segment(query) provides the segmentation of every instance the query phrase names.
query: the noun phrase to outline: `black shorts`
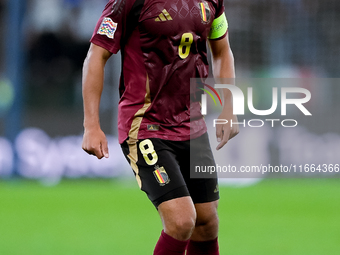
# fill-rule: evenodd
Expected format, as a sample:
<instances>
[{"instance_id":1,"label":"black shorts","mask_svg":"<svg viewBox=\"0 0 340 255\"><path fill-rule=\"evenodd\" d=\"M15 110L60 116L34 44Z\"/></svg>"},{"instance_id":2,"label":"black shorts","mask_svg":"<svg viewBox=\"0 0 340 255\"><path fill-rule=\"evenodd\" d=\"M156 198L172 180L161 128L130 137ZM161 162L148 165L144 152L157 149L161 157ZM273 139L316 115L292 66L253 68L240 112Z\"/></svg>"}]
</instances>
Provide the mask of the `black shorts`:
<instances>
[{"instance_id":1,"label":"black shorts","mask_svg":"<svg viewBox=\"0 0 340 255\"><path fill-rule=\"evenodd\" d=\"M196 179L190 178L190 171L193 171L190 161L190 155L201 155L196 159L195 165L206 166L214 166L215 164L209 142L208 135L204 133L201 137L187 141L170 141L157 138L153 138L135 141L127 140L121 145L124 154L134 171L138 183L141 189L145 192L156 208L163 202L176 198L187 196L191 196L194 203L200 203L211 202L219 199L217 175L212 175L211 178L202 178Z\"/></svg>"}]
</instances>

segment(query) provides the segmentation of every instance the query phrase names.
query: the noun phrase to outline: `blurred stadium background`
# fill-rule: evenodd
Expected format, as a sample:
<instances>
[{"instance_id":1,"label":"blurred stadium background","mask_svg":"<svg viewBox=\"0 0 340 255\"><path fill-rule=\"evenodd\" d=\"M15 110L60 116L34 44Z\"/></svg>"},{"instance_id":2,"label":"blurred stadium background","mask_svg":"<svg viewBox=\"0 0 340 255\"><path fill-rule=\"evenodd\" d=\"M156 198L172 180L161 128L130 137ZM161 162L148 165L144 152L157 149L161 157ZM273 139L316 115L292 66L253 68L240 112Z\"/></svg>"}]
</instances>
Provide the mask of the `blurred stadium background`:
<instances>
[{"instance_id":1,"label":"blurred stadium background","mask_svg":"<svg viewBox=\"0 0 340 255\"><path fill-rule=\"evenodd\" d=\"M135 184L133 175L123 157L116 138L116 107L118 100L117 89L120 70L120 56L113 56L108 63L100 114L102 127L109 137L110 159L99 161L81 151L82 125L81 70L94 26L107 0L0 0L0 254L9 255L16 254L150 254L162 228L156 211ZM237 78L294 78L305 79L302 85L318 98L318 103L310 105L321 119L302 121L297 130L289 134L263 129L255 133L246 130L230 144L228 153L238 162L251 158L273 164L340 163L339 97L340 37L340 0L226 0L225 4L229 25L230 40L235 57ZM314 178L254 179L222 179L220 211L221 229L221 254L272 254L301 255L340 254L340 181L335 178ZM263 86L255 102L272 102Z\"/></svg>"}]
</instances>

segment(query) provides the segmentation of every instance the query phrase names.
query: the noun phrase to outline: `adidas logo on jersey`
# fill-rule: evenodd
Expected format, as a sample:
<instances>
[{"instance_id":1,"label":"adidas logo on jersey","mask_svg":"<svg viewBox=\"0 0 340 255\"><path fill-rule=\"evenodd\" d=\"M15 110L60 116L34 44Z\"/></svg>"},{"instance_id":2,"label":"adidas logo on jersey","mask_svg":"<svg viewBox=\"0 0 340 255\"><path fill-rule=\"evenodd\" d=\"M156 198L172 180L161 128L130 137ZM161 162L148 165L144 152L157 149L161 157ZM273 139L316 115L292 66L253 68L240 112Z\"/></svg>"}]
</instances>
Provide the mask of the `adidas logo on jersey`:
<instances>
[{"instance_id":1,"label":"adidas logo on jersey","mask_svg":"<svg viewBox=\"0 0 340 255\"><path fill-rule=\"evenodd\" d=\"M168 13L166 9L164 9L158 16L155 20L156 22L165 21L171 21L172 19L172 18L169 13Z\"/></svg>"}]
</instances>

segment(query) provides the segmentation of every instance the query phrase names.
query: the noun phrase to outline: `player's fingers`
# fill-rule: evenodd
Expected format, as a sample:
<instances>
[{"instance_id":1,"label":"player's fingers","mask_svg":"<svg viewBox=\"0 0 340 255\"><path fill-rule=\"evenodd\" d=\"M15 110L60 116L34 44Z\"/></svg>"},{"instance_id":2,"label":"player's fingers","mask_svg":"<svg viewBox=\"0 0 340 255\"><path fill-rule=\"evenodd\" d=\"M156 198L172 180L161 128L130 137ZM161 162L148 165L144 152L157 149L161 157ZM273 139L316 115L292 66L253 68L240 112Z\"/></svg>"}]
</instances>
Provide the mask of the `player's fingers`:
<instances>
[{"instance_id":1,"label":"player's fingers","mask_svg":"<svg viewBox=\"0 0 340 255\"><path fill-rule=\"evenodd\" d=\"M219 124L217 124L216 127L216 134L217 142L221 142L222 141L223 133L223 125Z\"/></svg>"},{"instance_id":2,"label":"player's fingers","mask_svg":"<svg viewBox=\"0 0 340 255\"><path fill-rule=\"evenodd\" d=\"M82 145L82 149L87 153L91 155L95 155L94 154L89 148L89 146L86 146L88 145L83 143Z\"/></svg>"},{"instance_id":3,"label":"player's fingers","mask_svg":"<svg viewBox=\"0 0 340 255\"><path fill-rule=\"evenodd\" d=\"M228 141L229 140L222 140L218 145L216 148L216 150L220 150Z\"/></svg>"},{"instance_id":4,"label":"player's fingers","mask_svg":"<svg viewBox=\"0 0 340 255\"><path fill-rule=\"evenodd\" d=\"M216 148L217 150L221 149L228 141L229 139L229 133L228 135L225 131L224 133L224 129L222 127L222 138L220 142Z\"/></svg>"},{"instance_id":5,"label":"player's fingers","mask_svg":"<svg viewBox=\"0 0 340 255\"><path fill-rule=\"evenodd\" d=\"M101 151L100 146L93 146L89 145L89 146L84 145L83 148L84 151L91 155L93 155L97 157L99 159L100 159L104 156L102 152Z\"/></svg>"},{"instance_id":6,"label":"player's fingers","mask_svg":"<svg viewBox=\"0 0 340 255\"><path fill-rule=\"evenodd\" d=\"M101 146L101 150L104 157L107 158L109 157L108 144L106 139L102 142Z\"/></svg>"},{"instance_id":7,"label":"player's fingers","mask_svg":"<svg viewBox=\"0 0 340 255\"><path fill-rule=\"evenodd\" d=\"M99 147L93 148L94 155L99 159L103 158L104 156L104 154L102 152L101 146L97 146Z\"/></svg>"}]
</instances>

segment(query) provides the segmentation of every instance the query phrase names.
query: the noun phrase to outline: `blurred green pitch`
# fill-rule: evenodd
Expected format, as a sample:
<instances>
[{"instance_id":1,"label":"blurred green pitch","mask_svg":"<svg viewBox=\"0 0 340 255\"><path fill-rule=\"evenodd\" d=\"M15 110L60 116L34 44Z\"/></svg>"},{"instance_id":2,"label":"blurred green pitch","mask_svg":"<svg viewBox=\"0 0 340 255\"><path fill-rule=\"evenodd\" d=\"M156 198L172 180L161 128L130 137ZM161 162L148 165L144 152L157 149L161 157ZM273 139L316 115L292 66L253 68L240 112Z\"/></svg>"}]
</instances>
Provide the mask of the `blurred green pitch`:
<instances>
[{"instance_id":1,"label":"blurred green pitch","mask_svg":"<svg viewBox=\"0 0 340 255\"><path fill-rule=\"evenodd\" d=\"M0 255L103 255L114 254L125 255L151 255L161 230L161 224L156 211L143 193L138 190L136 182L113 180L64 180L58 186L48 187L32 181L0 181ZM220 219L220 239L221 255L282 255L340 255L340 179L272 179L265 180L254 186L243 188L233 188L221 187L221 200L219 209Z\"/></svg>"}]
</instances>

